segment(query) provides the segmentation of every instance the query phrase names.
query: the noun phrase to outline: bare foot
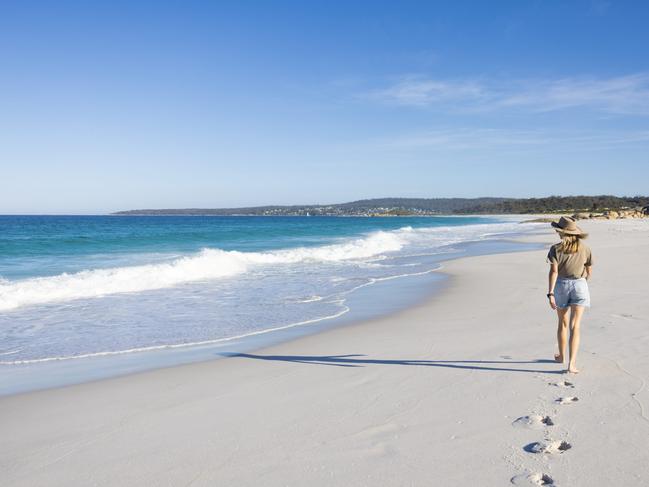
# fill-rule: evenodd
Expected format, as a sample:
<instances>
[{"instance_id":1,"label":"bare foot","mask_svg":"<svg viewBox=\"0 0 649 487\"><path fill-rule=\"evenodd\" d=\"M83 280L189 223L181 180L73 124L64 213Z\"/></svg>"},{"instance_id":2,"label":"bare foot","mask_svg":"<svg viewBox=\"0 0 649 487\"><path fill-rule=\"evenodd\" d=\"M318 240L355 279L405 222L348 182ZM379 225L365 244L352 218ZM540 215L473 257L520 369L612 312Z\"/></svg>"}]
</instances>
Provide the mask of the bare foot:
<instances>
[{"instance_id":1,"label":"bare foot","mask_svg":"<svg viewBox=\"0 0 649 487\"><path fill-rule=\"evenodd\" d=\"M576 366L572 365L570 365L567 372L573 374L577 374L580 372L578 368Z\"/></svg>"},{"instance_id":2,"label":"bare foot","mask_svg":"<svg viewBox=\"0 0 649 487\"><path fill-rule=\"evenodd\" d=\"M564 359L562 355L560 354L555 354L554 356L555 362L559 363L563 363L564 361Z\"/></svg>"}]
</instances>

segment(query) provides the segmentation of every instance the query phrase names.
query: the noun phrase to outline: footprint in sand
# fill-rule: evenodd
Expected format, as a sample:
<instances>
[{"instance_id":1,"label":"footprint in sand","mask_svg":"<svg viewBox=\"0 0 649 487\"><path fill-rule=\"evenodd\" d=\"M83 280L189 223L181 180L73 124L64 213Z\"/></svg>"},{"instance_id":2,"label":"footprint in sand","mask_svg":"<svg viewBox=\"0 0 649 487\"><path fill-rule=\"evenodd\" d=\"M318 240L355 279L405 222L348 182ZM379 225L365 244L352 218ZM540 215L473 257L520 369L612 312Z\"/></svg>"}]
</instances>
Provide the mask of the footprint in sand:
<instances>
[{"instance_id":1,"label":"footprint in sand","mask_svg":"<svg viewBox=\"0 0 649 487\"><path fill-rule=\"evenodd\" d=\"M555 402L562 405L571 404L579 401L580 400L576 397L567 396L569 397L561 397L555 400Z\"/></svg>"},{"instance_id":2,"label":"footprint in sand","mask_svg":"<svg viewBox=\"0 0 649 487\"><path fill-rule=\"evenodd\" d=\"M573 388L575 387L574 383L564 380L565 381L561 381L554 383L550 383L550 385L563 388Z\"/></svg>"},{"instance_id":3,"label":"footprint in sand","mask_svg":"<svg viewBox=\"0 0 649 487\"><path fill-rule=\"evenodd\" d=\"M572 445L566 441L558 440L548 440L544 441L531 443L525 446L524 450L530 453L541 454L559 454L571 449Z\"/></svg>"},{"instance_id":4,"label":"footprint in sand","mask_svg":"<svg viewBox=\"0 0 649 487\"><path fill-rule=\"evenodd\" d=\"M518 486L556 486L553 479L549 475L542 473L536 472L528 473L522 474L515 476L511 479L511 483Z\"/></svg>"},{"instance_id":5,"label":"footprint in sand","mask_svg":"<svg viewBox=\"0 0 649 487\"><path fill-rule=\"evenodd\" d=\"M539 430L549 426L553 426L555 424L549 416L535 415L529 415L520 417L511 423L514 427L518 427L536 430Z\"/></svg>"},{"instance_id":6,"label":"footprint in sand","mask_svg":"<svg viewBox=\"0 0 649 487\"><path fill-rule=\"evenodd\" d=\"M633 319L634 319L634 316L632 314L622 313L620 314L612 314L611 316L618 318Z\"/></svg>"}]
</instances>

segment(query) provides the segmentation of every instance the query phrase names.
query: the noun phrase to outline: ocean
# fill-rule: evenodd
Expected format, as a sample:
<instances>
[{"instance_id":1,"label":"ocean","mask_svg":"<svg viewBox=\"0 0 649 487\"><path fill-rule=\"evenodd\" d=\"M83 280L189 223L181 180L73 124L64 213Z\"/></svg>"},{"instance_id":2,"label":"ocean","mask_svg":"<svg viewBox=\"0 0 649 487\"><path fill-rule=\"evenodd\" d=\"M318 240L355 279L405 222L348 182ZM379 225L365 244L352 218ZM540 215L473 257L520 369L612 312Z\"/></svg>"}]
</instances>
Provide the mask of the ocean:
<instances>
[{"instance_id":1,"label":"ocean","mask_svg":"<svg viewBox=\"0 0 649 487\"><path fill-rule=\"evenodd\" d=\"M519 219L503 217L247 217L109 216L0 216L0 374L24 380L30 370L39 375L62 362L75 362L74 368L58 368L57 379L71 373L78 379L86 369L101 368L103 376L111 376L110 368L123 372L115 361L107 363L106 358L129 355L127 371L137 370L135 357L149 357L156 351L190 350L231 343L243 344L248 337L270 336L295 327L305 330L350 316L364 317L363 312L352 305L354 296L374 286L390 294L389 282L433 274L444 260L466 254L468 244L498 242L520 231ZM400 304L373 297L364 314L379 314ZM403 298L404 307L415 298ZM414 295L417 289L403 294Z\"/></svg>"}]
</instances>

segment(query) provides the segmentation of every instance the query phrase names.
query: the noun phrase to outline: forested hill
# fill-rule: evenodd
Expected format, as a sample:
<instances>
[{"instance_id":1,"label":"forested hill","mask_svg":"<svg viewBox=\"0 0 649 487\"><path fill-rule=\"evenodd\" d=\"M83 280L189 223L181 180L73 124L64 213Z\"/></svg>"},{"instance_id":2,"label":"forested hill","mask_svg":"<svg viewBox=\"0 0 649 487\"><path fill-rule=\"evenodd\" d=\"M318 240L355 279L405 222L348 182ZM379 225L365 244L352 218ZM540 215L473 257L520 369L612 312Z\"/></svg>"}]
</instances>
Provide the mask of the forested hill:
<instances>
[{"instance_id":1,"label":"forested hill","mask_svg":"<svg viewBox=\"0 0 649 487\"><path fill-rule=\"evenodd\" d=\"M196 208L184 209L148 209L121 211L113 214L118 215L212 215L216 216L239 215L282 216L318 215L341 216L376 216L462 214L519 214L573 212L600 212L608 209L612 210L645 207L649 204L649 196L621 197L606 195L598 196L554 196L543 198L499 198L495 197L483 198L386 198L362 200L346 203L326 205L260 206L261 207L205 209Z\"/></svg>"}]
</instances>

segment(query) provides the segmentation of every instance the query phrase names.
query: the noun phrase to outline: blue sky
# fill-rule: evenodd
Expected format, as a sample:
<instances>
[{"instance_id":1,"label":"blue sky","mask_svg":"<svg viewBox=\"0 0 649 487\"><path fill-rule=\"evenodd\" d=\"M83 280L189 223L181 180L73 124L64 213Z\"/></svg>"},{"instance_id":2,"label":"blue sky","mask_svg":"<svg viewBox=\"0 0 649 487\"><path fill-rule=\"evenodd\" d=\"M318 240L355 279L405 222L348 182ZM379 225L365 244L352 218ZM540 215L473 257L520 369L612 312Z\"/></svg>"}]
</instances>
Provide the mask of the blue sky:
<instances>
[{"instance_id":1,"label":"blue sky","mask_svg":"<svg viewBox=\"0 0 649 487\"><path fill-rule=\"evenodd\" d=\"M339 202L371 197L540 196L555 194L649 194L649 1L514 1L394 2L1 2L0 7L0 213L100 213L131 208L208 207Z\"/></svg>"}]
</instances>

